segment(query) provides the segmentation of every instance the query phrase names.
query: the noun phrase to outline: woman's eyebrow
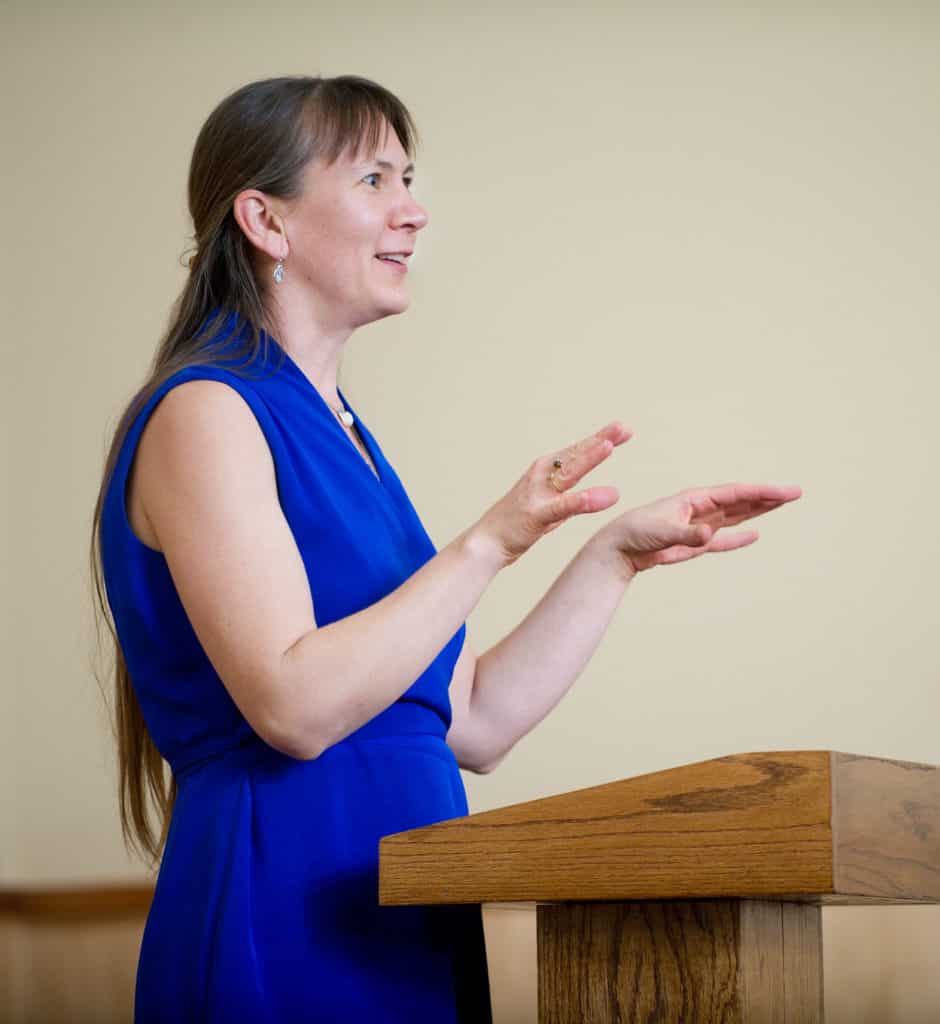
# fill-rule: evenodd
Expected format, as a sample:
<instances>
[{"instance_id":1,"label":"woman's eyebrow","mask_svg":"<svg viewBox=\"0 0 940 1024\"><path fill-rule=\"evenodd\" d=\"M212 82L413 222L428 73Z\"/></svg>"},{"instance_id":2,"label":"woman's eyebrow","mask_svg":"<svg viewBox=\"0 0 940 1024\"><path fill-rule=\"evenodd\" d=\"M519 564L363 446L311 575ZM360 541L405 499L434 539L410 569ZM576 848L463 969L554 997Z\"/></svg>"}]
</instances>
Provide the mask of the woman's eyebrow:
<instances>
[{"instance_id":1,"label":"woman's eyebrow","mask_svg":"<svg viewBox=\"0 0 940 1024\"><path fill-rule=\"evenodd\" d=\"M378 166L386 170L393 171L395 168L393 164L388 161L380 159L375 160L360 164L358 169L363 169L368 166ZM404 169L402 173L407 174L415 172L413 163L409 163Z\"/></svg>"}]
</instances>

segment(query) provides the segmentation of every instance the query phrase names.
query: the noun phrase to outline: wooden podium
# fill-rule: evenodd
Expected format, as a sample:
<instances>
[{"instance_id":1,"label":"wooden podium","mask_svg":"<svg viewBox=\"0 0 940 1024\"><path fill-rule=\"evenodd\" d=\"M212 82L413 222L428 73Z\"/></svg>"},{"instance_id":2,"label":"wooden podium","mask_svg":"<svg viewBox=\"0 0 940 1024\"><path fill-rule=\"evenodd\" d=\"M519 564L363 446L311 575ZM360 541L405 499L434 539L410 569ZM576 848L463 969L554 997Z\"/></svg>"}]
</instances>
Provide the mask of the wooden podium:
<instances>
[{"instance_id":1,"label":"wooden podium","mask_svg":"<svg viewBox=\"0 0 940 1024\"><path fill-rule=\"evenodd\" d=\"M733 755L468 816L385 837L380 842L379 900L383 905L521 902L537 904L539 1024L603 1024L635 1022L823 1022L821 907L825 904L940 903L940 771L937 767L828 751L789 751Z\"/></svg>"}]
</instances>

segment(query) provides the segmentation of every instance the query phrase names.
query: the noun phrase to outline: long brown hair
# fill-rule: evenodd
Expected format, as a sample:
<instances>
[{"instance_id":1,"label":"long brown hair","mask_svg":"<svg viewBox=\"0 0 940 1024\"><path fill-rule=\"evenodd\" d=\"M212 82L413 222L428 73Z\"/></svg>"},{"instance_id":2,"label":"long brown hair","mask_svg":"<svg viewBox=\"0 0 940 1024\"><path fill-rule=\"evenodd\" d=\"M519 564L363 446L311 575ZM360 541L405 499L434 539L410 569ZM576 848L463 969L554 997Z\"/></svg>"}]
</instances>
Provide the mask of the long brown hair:
<instances>
[{"instance_id":1,"label":"long brown hair","mask_svg":"<svg viewBox=\"0 0 940 1024\"><path fill-rule=\"evenodd\" d=\"M234 313L245 326L227 357L253 365L262 345L267 345L266 289L258 282L249 244L233 216L233 201L239 192L251 188L285 200L301 195L304 169L312 159L322 158L330 165L349 148L375 154L386 121L411 159L414 155L418 135L411 115L398 98L375 82L356 76L323 77L277 77L252 83L231 93L211 112L196 140L188 176L188 205L193 224L195 247L186 284L171 311L168 328L159 343L145 381L131 399L120 418L108 452L93 517L90 551L92 603L100 652L101 620L106 623L114 648L114 707L110 711L117 748L119 808L124 842L156 865L165 843L177 790L175 777L166 778L163 759L146 727L107 601L101 555L101 518L104 501L125 437L138 412L166 379L185 367L213 363L213 344L228 314ZM148 797L156 809L159 832L153 830Z\"/></svg>"}]
</instances>

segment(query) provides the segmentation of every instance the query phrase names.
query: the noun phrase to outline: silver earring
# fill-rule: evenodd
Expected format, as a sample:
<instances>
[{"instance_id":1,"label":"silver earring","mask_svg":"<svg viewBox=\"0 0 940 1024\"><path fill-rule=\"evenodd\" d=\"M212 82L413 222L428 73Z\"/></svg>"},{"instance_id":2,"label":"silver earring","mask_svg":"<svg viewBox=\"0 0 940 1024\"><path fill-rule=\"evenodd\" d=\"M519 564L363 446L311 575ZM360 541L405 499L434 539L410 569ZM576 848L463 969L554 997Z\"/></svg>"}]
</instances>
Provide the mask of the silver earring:
<instances>
[{"instance_id":1,"label":"silver earring","mask_svg":"<svg viewBox=\"0 0 940 1024\"><path fill-rule=\"evenodd\" d=\"M279 258L273 273L273 279L276 284L282 283L284 274L283 260Z\"/></svg>"}]
</instances>

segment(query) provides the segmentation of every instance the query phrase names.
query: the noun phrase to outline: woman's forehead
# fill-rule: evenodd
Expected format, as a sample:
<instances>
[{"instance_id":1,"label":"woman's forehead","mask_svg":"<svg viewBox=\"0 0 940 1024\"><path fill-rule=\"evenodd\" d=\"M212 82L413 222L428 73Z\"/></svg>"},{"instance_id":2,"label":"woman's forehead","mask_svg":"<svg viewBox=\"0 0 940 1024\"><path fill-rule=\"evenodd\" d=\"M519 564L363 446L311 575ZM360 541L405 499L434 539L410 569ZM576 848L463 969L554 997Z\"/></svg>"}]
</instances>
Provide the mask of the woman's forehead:
<instances>
[{"instance_id":1,"label":"woman's forehead","mask_svg":"<svg viewBox=\"0 0 940 1024\"><path fill-rule=\"evenodd\" d=\"M387 122L383 122L383 126L376 136L372 136L367 132L363 134L355 144L348 145L341 155L351 164L358 164L371 162L378 158L393 160L406 157L403 148L397 135Z\"/></svg>"},{"instance_id":2,"label":"woman's forehead","mask_svg":"<svg viewBox=\"0 0 940 1024\"><path fill-rule=\"evenodd\" d=\"M380 139L377 145L369 145L369 138L364 138L353 144L349 144L339 152L332 167L339 171L363 169L373 166L378 166L391 171L411 172L414 168L395 133L391 132L384 139Z\"/></svg>"},{"instance_id":3,"label":"woman's forehead","mask_svg":"<svg viewBox=\"0 0 940 1024\"><path fill-rule=\"evenodd\" d=\"M357 139L348 141L339 147L332 159L330 151L334 148L329 141L325 141L325 152L321 151L307 166L305 173L309 186L316 187L316 181L324 182L328 179L343 179L346 175L358 172L364 173L371 168L378 167L391 173L411 174L414 168L396 133L384 119L378 131L372 131L368 124Z\"/></svg>"}]
</instances>

